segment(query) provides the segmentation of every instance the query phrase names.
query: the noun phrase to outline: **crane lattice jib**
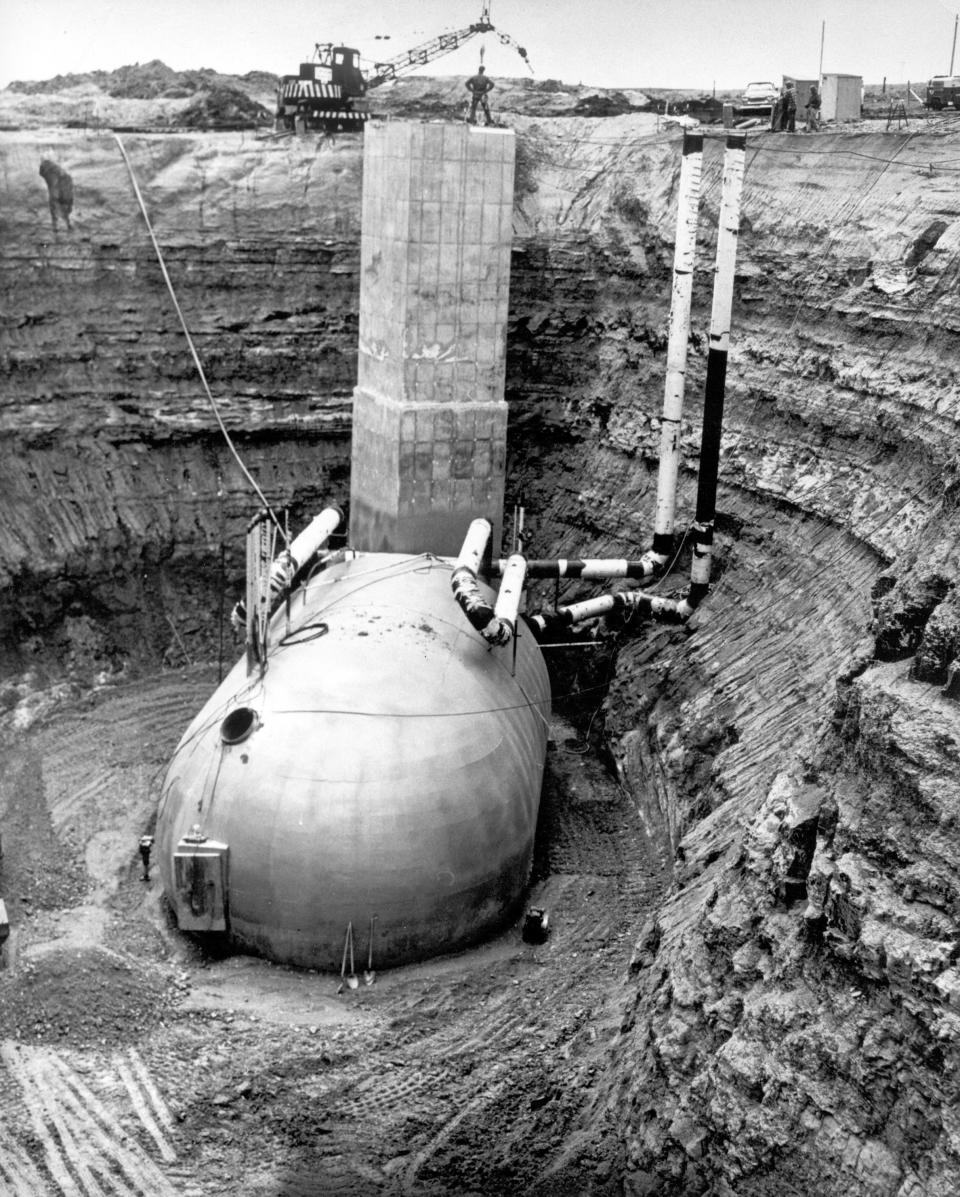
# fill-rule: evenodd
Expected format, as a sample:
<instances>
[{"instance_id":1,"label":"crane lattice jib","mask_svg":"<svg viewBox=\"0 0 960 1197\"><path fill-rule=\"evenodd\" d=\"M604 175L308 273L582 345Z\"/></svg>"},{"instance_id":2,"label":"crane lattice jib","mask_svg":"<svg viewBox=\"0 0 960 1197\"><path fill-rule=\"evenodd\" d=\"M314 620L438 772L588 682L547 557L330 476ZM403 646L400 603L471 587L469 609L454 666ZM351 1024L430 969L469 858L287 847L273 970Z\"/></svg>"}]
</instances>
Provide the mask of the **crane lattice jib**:
<instances>
[{"instance_id":1,"label":"crane lattice jib","mask_svg":"<svg viewBox=\"0 0 960 1197\"><path fill-rule=\"evenodd\" d=\"M394 78L403 72L425 64L458 48L477 34L495 31L489 22L482 20L468 27L454 32L442 34L388 61L375 63L376 74L367 81L368 90Z\"/></svg>"},{"instance_id":2,"label":"crane lattice jib","mask_svg":"<svg viewBox=\"0 0 960 1197\"><path fill-rule=\"evenodd\" d=\"M376 74L367 81L367 89L376 87L407 71L430 62L457 49L478 34L497 32L487 17L488 9L487 5L480 20L466 28L453 32L444 33L388 61L374 63ZM498 33L499 40L504 44L513 45L526 62L528 53L506 34Z\"/></svg>"}]
</instances>

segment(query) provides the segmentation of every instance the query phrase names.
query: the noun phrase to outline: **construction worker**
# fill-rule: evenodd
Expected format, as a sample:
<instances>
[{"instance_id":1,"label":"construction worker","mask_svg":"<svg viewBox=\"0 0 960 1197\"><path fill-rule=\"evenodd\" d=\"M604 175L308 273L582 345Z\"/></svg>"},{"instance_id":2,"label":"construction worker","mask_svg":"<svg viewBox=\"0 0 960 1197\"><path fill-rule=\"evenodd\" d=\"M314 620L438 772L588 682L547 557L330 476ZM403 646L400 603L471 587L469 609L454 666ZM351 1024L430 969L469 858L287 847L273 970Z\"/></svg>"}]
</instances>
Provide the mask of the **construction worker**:
<instances>
[{"instance_id":1,"label":"construction worker","mask_svg":"<svg viewBox=\"0 0 960 1197\"><path fill-rule=\"evenodd\" d=\"M806 104L806 111L807 121L806 128L808 132L818 131L820 126L819 114L821 106L821 97L816 83L811 84L809 93Z\"/></svg>"},{"instance_id":2,"label":"construction worker","mask_svg":"<svg viewBox=\"0 0 960 1197\"><path fill-rule=\"evenodd\" d=\"M143 868L142 880L149 881L150 856L152 847L154 843L154 837L149 835L145 835L140 837L138 846Z\"/></svg>"},{"instance_id":3,"label":"construction worker","mask_svg":"<svg viewBox=\"0 0 960 1197\"><path fill-rule=\"evenodd\" d=\"M487 99L487 93L494 89L494 84L485 76L485 67L480 64L477 74L466 81L465 87L471 92L471 105L468 123L475 124L478 105L482 108L487 126L492 125L492 120Z\"/></svg>"},{"instance_id":4,"label":"construction worker","mask_svg":"<svg viewBox=\"0 0 960 1197\"><path fill-rule=\"evenodd\" d=\"M781 131L792 133L796 132L796 99L795 86L792 81L787 81L782 96Z\"/></svg>"}]
</instances>

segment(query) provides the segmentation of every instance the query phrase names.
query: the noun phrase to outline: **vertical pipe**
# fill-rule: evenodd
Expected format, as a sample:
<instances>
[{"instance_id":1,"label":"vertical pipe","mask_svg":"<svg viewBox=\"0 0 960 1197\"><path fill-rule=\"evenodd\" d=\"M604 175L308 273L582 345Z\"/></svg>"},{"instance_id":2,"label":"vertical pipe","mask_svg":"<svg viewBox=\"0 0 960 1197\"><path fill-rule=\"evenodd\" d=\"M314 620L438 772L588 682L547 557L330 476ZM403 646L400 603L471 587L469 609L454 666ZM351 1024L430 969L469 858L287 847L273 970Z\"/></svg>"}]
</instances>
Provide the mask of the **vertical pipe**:
<instances>
[{"instance_id":1,"label":"vertical pipe","mask_svg":"<svg viewBox=\"0 0 960 1197\"><path fill-rule=\"evenodd\" d=\"M958 22L960 22L960 14L955 15L955 21L951 54L949 74L951 77L953 74L957 36Z\"/></svg>"},{"instance_id":2,"label":"vertical pipe","mask_svg":"<svg viewBox=\"0 0 960 1197\"><path fill-rule=\"evenodd\" d=\"M516 627L523 590L526 570L526 563L521 554L513 554L509 558L502 577L494 609L495 618L507 624L512 636Z\"/></svg>"},{"instance_id":3,"label":"vertical pipe","mask_svg":"<svg viewBox=\"0 0 960 1197\"><path fill-rule=\"evenodd\" d=\"M685 130L680 168L673 279L664 398L662 415L657 498L652 554L658 564L662 564L672 551L675 515L676 489L680 452L680 439L690 318L702 171L703 135Z\"/></svg>"},{"instance_id":4,"label":"vertical pipe","mask_svg":"<svg viewBox=\"0 0 960 1197\"><path fill-rule=\"evenodd\" d=\"M697 503L693 534L693 555L688 603L694 608L708 589L710 578L726 374L745 159L746 135L737 133L728 135L726 143L716 255L715 275L704 402Z\"/></svg>"}]
</instances>

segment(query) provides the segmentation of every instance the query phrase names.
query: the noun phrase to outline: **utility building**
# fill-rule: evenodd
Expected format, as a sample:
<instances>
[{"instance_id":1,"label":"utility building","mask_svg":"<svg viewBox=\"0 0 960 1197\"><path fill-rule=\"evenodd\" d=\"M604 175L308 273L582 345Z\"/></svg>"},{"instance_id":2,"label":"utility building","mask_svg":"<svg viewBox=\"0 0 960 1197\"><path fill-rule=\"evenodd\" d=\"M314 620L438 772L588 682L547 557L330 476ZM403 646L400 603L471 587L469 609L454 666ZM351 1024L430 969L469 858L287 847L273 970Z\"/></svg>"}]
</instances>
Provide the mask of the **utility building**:
<instances>
[{"instance_id":1,"label":"utility building","mask_svg":"<svg viewBox=\"0 0 960 1197\"><path fill-rule=\"evenodd\" d=\"M857 74L823 74L822 81L822 97L821 120L840 123L860 120L863 91L863 78Z\"/></svg>"}]
</instances>

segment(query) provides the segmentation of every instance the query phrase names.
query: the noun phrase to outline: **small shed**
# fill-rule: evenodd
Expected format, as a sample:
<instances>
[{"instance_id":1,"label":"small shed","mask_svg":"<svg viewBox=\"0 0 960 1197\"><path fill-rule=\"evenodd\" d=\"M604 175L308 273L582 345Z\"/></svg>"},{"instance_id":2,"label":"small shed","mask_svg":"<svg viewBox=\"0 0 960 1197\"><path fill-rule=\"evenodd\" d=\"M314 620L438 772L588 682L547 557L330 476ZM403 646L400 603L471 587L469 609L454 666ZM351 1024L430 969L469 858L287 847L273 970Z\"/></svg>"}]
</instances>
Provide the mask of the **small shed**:
<instances>
[{"instance_id":1,"label":"small shed","mask_svg":"<svg viewBox=\"0 0 960 1197\"><path fill-rule=\"evenodd\" d=\"M863 81L862 76L832 73L822 75L822 97L821 120L832 121L839 123L860 120L863 92Z\"/></svg>"}]
</instances>

